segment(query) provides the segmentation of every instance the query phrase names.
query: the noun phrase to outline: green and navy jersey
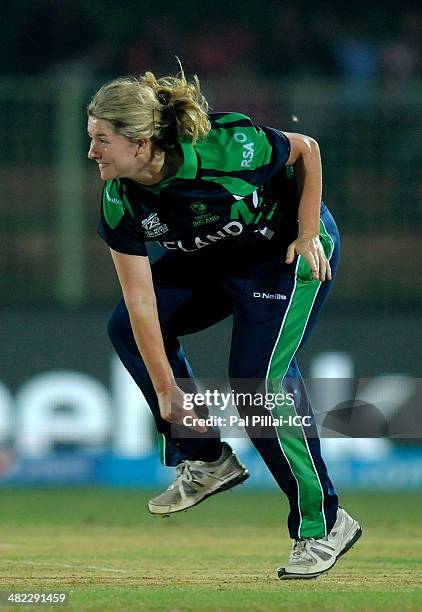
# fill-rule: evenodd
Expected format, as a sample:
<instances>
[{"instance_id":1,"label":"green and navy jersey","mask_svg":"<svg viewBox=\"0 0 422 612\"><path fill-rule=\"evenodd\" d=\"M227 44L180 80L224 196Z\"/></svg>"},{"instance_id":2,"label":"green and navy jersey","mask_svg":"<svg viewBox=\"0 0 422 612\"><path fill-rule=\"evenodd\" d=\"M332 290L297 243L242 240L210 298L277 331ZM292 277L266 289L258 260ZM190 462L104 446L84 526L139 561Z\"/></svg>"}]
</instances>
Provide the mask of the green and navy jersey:
<instances>
[{"instance_id":1,"label":"green and navy jersey","mask_svg":"<svg viewBox=\"0 0 422 612\"><path fill-rule=\"evenodd\" d=\"M106 181L102 196L101 217L98 229L100 235L112 249L126 254L147 255L145 241L156 241L166 249L190 252L231 239L245 240L258 233L269 239L277 232L292 232L292 223L296 224L298 200L291 167L285 166L290 153L290 142L283 133L275 129L254 124L249 117L239 113L210 113L211 130L206 139L195 144L179 141L183 157L183 163L176 174L152 186L142 186L128 179L115 179Z\"/></svg>"}]
</instances>

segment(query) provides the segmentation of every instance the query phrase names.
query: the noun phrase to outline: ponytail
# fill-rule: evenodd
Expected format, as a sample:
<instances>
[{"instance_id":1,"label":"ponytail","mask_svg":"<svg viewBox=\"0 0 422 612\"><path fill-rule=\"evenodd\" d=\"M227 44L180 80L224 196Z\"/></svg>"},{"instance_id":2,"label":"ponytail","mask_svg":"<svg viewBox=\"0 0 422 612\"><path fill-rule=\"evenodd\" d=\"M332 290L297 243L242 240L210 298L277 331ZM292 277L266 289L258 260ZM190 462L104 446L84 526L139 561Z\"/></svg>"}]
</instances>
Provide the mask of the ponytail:
<instances>
[{"instance_id":1,"label":"ponytail","mask_svg":"<svg viewBox=\"0 0 422 612\"><path fill-rule=\"evenodd\" d=\"M158 78L151 72L147 72L138 78L132 77L116 79L102 86L94 96L87 108L88 115L109 121L117 132L134 141L145 138L149 138L163 149L172 148L177 140L180 139L194 143L200 139L205 139L210 131L210 124L207 114L209 105L201 92L199 80L196 75L188 83L182 68L178 75Z\"/></svg>"}]
</instances>

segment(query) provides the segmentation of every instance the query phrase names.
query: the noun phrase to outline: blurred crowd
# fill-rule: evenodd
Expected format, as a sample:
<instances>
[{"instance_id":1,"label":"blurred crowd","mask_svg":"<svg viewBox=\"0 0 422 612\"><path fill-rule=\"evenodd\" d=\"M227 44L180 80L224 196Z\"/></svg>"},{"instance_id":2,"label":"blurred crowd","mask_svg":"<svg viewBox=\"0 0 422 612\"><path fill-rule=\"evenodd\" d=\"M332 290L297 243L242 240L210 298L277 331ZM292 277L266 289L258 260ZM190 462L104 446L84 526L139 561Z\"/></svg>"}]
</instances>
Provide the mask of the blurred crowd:
<instances>
[{"instance_id":1,"label":"blurred crowd","mask_svg":"<svg viewBox=\"0 0 422 612\"><path fill-rule=\"evenodd\" d=\"M176 72L177 68L174 56L179 56L190 74L196 72L203 78L235 77L239 75L258 77L312 76L319 78L342 77L362 80L369 79L404 80L422 77L422 7L416 3L393 3L388 8L381 3L354 3L353 7L336 12L325 4L274 1L261 4L247 0L225 3L216 0L211 3L186 0L182 3L163 2L158 6L147 0L140 2L111 3L107 1L47 0L28 2L24 0L18 9L9 7L8 30L3 37L3 45L9 48L0 61L0 73L25 75L67 73L96 78L107 78L122 74L139 74L150 68L160 74Z\"/></svg>"}]
</instances>

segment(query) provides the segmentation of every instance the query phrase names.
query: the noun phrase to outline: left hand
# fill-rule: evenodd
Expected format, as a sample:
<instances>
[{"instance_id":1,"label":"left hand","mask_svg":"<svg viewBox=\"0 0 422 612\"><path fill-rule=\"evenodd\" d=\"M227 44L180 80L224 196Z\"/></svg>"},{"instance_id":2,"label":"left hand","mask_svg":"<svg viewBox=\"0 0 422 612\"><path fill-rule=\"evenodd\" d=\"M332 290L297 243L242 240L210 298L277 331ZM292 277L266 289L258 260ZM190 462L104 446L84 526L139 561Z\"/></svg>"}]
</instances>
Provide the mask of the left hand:
<instances>
[{"instance_id":1,"label":"left hand","mask_svg":"<svg viewBox=\"0 0 422 612\"><path fill-rule=\"evenodd\" d=\"M185 394L183 390L175 384L174 386L167 390L156 393L159 405L160 415L165 421L177 425L182 425L200 433L205 433L208 429L206 426L198 424L203 420L197 415L195 409L187 408L186 409L184 399ZM190 417L190 418L185 421L186 417Z\"/></svg>"},{"instance_id":2,"label":"left hand","mask_svg":"<svg viewBox=\"0 0 422 612\"><path fill-rule=\"evenodd\" d=\"M296 255L301 255L307 262L311 269L313 279L323 281L332 279L332 275L330 265L323 248L318 235L314 236L313 235L304 233L289 245L287 252L285 263L288 264L292 263Z\"/></svg>"}]
</instances>

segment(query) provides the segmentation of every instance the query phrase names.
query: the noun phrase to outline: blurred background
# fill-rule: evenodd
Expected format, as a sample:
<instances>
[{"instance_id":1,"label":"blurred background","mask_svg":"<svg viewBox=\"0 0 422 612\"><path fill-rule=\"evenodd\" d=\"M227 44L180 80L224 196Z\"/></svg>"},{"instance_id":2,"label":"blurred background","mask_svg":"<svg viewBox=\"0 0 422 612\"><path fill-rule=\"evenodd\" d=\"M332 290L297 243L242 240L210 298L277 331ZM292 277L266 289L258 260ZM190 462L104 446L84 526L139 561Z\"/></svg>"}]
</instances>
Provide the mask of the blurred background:
<instances>
[{"instance_id":1,"label":"blurred background","mask_svg":"<svg viewBox=\"0 0 422 612\"><path fill-rule=\"evenodd\" d=\"M422 120L422 10L419 2L389 3L356 0L351 8L336 9L324 2L185 1L181 3L126 0L120 4L101 0L25 0L4 5L0 55L0 135L1 221L0 229L1 357L0 380L0 482L4 484L89 483L150 487L169 480L169 474L159 466L153 425L146 405L114 356L106 334L107 319L120 293L108 251L96 233L101 187L96 166L88 163L85 106L104 80L150 69L160 75L176 73L178 55L187 74L197 73L213 110L249 113L257 122L314 136L320 143L324 169L324 199L335 215L343 237L343 254L336 287L300 362L306 378L327 379L327 391L319 407L323 413L355 397L376 407L377 416L363 437L349 439L327 436L323 443L335 482L347 488L422 488L421 316ZM231 327L228 320L183 342L200 379L225 378ZM245 439L233 440L256 476L250 486L272 486L270 478ZM151 258L160 255L152 246Z\"/></svg>"}]
</instances>

